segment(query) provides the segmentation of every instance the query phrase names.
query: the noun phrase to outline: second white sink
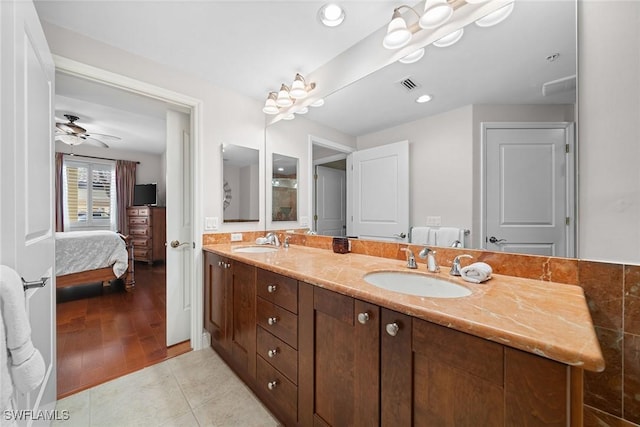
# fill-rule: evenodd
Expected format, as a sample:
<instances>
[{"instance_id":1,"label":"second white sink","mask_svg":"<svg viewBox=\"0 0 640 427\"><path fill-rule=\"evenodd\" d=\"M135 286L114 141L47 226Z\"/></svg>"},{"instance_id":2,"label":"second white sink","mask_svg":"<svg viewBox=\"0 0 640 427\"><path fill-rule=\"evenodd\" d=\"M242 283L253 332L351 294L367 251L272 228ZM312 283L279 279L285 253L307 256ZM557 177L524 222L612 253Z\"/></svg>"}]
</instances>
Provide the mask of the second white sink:
<instances>
[{"instance_id":1,"label":"second white sink","mask_svg":"<svg viewBox=\"0 0 640 427\"><path fill-rule=\"evenodd\" d=\"M439 278L417 273L402 272L396 271L381 271L366 274L363 279L370 284L384 289L407 294L426 297L441 298L458 298L468 296L472 293L468 288Z\"/></svg>"}]
</instances>

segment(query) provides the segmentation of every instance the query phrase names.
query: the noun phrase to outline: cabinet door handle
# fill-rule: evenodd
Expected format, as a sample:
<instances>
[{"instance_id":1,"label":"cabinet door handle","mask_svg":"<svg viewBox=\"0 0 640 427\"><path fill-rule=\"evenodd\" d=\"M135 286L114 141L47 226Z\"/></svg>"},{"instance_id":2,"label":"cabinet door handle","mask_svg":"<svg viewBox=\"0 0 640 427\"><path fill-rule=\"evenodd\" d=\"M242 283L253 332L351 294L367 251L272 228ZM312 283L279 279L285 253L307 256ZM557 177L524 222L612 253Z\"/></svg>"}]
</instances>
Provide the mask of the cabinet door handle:
<instances>
[{"instance_id":1,"label":"cabinet door handle","mask_svg":"<svg viewBox=\"0 0 640 427\"><path fill-rule=\"evenodd\" d=\"M364 313L359 313L357 317L359 323L364 324L365 324L370 320L370 316L368 312L362 312Z\"/></svg>"},{"instance_id":2,"label":"cabinet door handle","mask_svg":"<svg viewBox=\"0 0 640 427\"><path fill-rule=\"evenodd\" d=\"M398 324L394 322L386 325L386 332L391 336L396 336L400 328Z\"/></svg>"},{"instance_id":3,"label":"cabinet door handle","mask_svg":"<svg viewBox=\"0 0 640 427\"><path fill-rule=\"evenodd\" d=\"M277 323L278 319L277 317L269 317L267 321L269 325L275 325Z\"/></svg>"},{"instance_id":4,"label":"cabinet door handle","mask_svg":"<svg viewBox=\"0 0 640 427\"><path fill-rule=\"evenodd\" d=\"M278 348L273 348L275 349L269 349L267 353L269 358L274 358L278 353Z\"/></svg>"},{"instance_id":5,"label":"cabinet door handle","mask_svg":"<svg viewBox=\"0 0 640 427\"><path fill-rule=\"evenodd\" d=\"M278 383L277 380L273 380L273 381L268 382L267 386L269 390L273 390L277 387Z\"/></svg>"},{"instance_id":6,"label":"cabinet door handle","mask_svg":"<svg viewBox=\"0 0 640 427\"><path fill-rule=\"evenodd\" d=\"M268 293L272 293L276 292L277 288L278 287L274 284L275 285L268 285L267 288Z\"/></svg>"}]
</instances>

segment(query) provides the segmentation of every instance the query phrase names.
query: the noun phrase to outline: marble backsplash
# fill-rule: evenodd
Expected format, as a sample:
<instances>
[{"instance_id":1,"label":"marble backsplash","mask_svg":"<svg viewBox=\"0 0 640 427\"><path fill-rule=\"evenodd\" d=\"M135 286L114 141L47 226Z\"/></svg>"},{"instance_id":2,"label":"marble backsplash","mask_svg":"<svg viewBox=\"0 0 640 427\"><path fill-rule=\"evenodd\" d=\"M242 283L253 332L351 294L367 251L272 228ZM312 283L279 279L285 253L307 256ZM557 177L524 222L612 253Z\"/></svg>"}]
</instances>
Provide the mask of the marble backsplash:
<instances>
[{"instance_id":1,"label":"marble backsplash","mask_svg":"<svg viewBox=\"0 0 640 427\"><path fill-rule=\"evenodd\" d=\"M503 253L469 249L437 248L436 258L441 268L449 268L455 256L464 253L472 255L474 259L463 259L462 265L481 260L491 265L495 273L545 281L578 285L584 289L594 326L605 358L606 368L602 373L585 372L584 385L584 426L640 426L640 266L551 257ZM416 254L422 246L351 239L351 252L393 259L405 259L405 253L400 249L409 246ZM301 232L290 234L290 244L301 245L330 250L332 246L332 237L308 235ZM203 234L203 244L230 243L230 233ZM243 232L243 244L253 244L256 238L264 236L264 232ZM284 232L277 232L284 238Z\"/></svg>"}]
</instances>

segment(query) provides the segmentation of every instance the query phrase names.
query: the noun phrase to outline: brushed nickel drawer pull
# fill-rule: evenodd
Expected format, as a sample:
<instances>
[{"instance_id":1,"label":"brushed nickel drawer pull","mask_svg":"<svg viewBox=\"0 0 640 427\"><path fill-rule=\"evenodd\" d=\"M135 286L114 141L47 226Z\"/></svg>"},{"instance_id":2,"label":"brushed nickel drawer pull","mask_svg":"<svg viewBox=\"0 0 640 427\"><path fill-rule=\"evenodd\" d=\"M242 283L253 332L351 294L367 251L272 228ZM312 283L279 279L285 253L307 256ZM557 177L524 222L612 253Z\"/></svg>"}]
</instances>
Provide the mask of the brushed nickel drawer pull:
<instances>
[{"instance_id":1,"label":"brushed nickel drawer pull","mask_svg":"<svg viewBox=\"0 0 640 427\"><path fill-rule=\"evenodd\" d=\"M279 350L278 348L273 348L275 349L269 349L267 353L269 358L273 358L278 354Z\"/></svg>"},{"instance_id":2,"label":"brushed nickel drawer pull","mask_svg":"<svg viewBox=\"0 0 640 427\"><path fill-rule=\"evenodd\" d=\"M269 317L267 321L269 325L275 325L277 323L278 319L277 317Z\"/></svg>"},{"instance_id":3,"label":"brushed nickel drawer pull","mask_svg":"<svg viewBox=\"0 0 640 427\"><path fill-rule=\"evenodd\" d=\"M267 286L267 290L269 293L273 293L276 292L277 288L278 287L274 284L275 285L269 285Z\"/></svg>"},{"instance_id":4,"label":"brushed nickel drawer pull","mask_svg":"<svg viewBox=\"0 0 640 427\"><path fill-rule=\"evenodd\" d=\"M268 382L267 386L269 390L273 390L277 387L278 383L277 380L272 381Z\"/></svg>"}]
</instances>

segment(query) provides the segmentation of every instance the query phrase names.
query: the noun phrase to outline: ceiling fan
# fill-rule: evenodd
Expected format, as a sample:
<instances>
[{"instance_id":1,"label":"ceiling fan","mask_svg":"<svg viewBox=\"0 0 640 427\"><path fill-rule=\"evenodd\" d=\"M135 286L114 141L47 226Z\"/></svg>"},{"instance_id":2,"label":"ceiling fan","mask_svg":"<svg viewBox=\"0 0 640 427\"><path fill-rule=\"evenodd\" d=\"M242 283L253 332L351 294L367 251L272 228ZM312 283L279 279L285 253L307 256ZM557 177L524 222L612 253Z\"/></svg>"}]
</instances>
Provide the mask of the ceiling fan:
<instances>
[{"instance_id":1,"label":"ceiling fan","mask_svg":"<svg viewBox=\"0 0 640 427\"><path fill-rule=\"evenodd\" d=\"M65 114L64 117L69 121L66 123L60 122L56 122L56 139L72 146L80 145L86 142L88 144L106 148L110 146L102 140L111 141L118 141L122 139L115 136L96 133L88 133L86 129L75 123L80 118L77 116L69 114Z\"/></svg>"}]
</instances>

